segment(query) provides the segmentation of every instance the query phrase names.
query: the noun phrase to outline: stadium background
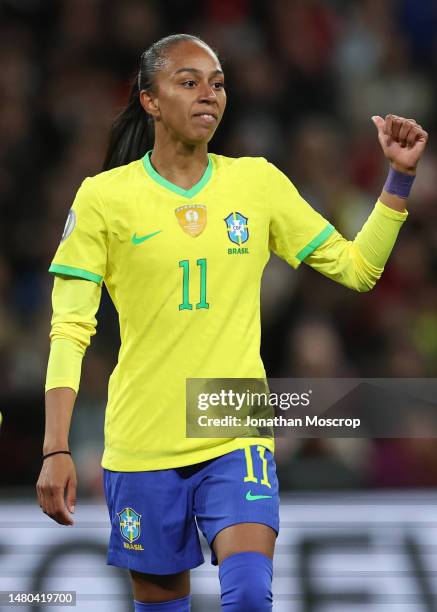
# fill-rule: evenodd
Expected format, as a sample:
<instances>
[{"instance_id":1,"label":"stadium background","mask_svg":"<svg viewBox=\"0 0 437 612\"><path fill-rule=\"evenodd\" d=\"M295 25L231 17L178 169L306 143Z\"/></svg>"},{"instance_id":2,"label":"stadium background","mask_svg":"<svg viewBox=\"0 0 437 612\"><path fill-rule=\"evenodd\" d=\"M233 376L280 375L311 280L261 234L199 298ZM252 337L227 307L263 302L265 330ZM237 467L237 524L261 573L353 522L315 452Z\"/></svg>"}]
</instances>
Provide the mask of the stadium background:
<instances>
[{"instance_id":1,"label":"stadium background","mask_svg":"<svg viewBox=\"0 0 437 612\"><path fill-rule=\"evenodd\" d=\"M437 3L433 0L273 0L269 1L221 0L150 2L146 0L1 0L0 5L0 405L4 418L0 441L0 493L6 505L33 503L43 440L44 390L50 322L52 277L46 272L57 246L72 199L83 177L100 172L110 122L124 103L141 51L160 36L180 31L198 34L219 51L225 71L228 99L224 120L209 148L227 155L263 155L287 173L306 199L350 239L364 222L381 190L387 169L370 116L392 113L415 118L431 135L409 205L410 215L380 283L369 294L356 294L302 266L297 273L273 256L263 281L262 304L263 335L262 353L269 376L354 377L434 377L437 364L437 252L437 152L435 143L437 80ZM388 490L399 489L396 506L418 494L432 495L437 481L437 448L434 439L341 439L279 440L277 450L278 471L284 498L324 491L332 500L341 499L340 491L364 490L382 501ZM116 361L119 342L116 312L104 291L98 317L98 330L83 363L80 393L74 411L70 441L79 477L79 503L102 503L100 463L107 379Z\"/></svg>"}]
</instances>

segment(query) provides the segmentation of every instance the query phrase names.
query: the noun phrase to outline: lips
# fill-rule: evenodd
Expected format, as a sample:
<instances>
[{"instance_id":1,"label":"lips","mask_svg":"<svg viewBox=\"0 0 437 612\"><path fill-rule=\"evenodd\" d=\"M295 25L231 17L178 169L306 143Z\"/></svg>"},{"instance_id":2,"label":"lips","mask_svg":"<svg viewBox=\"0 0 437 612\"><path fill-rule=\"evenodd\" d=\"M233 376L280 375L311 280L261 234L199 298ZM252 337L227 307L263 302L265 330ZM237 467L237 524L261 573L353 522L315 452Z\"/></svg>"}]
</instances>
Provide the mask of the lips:
<instances>
[{"instance_id":1,"label":"lips","mask_svg":"<svg viewBox=\"0 0 437 612\"><path fill-rule=\"evenodd\" d=\"M210 124L215 122L218 120L218 116L215 113L211 112L203 112L201 113L196 113L192 116L194 117L198 117L199 118L206 123Z\"/></svg>"}]
</instances>

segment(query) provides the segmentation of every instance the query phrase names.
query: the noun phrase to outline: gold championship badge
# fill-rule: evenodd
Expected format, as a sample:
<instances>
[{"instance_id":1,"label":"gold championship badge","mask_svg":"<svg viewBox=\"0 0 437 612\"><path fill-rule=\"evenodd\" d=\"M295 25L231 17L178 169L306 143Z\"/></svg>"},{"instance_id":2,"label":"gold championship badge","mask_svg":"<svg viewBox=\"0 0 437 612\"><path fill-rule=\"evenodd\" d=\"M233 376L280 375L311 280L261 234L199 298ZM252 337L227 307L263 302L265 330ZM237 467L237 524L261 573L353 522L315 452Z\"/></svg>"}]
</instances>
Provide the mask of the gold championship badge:
<instances>
[{"instance_id":1,"label":"gold championship badge","mask_svg":"<svg viewBox=\"0 0 437 612\"><path fill-rule=\"evenodd\" d=\"M180 226L186 233L193 237L196 237L201 234L205 227L207 218L206 206L202 205L185 205L175 209L175 213Z\"/></svg>"}]
</instances>

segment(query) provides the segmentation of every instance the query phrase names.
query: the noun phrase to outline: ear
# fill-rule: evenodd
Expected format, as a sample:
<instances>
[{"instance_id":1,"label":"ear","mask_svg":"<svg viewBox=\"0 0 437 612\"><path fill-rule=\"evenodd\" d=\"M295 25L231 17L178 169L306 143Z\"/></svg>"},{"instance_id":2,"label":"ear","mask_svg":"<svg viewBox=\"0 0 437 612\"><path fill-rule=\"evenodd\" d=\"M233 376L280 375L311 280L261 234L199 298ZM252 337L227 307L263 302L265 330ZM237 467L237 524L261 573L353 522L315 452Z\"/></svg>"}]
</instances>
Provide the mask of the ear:
<instances>
[{"instance_id":1,"label":"ear","mask_svg":"<svg viewBox=\"0 0 437 612\"><path fill-rule=\"evenodd\" d=\"M140 95L140 101L141 105L146 112L147 113L156 119L159 118L159 106L158 99L153 95L151 91L141 90Z\"/></svg>"}]
</instances>

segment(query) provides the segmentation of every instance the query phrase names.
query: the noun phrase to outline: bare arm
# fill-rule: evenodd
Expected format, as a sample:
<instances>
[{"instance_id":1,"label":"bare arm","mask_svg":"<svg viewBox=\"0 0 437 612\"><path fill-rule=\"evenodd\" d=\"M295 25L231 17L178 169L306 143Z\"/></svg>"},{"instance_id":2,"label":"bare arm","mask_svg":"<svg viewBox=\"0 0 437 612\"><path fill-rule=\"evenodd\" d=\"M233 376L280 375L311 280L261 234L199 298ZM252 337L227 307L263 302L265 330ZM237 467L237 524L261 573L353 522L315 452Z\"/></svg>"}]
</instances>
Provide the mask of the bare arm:
<instances>
[{"instance_id":1,"label":"bare arm","mask_svg":"<svg viewBox=\"0 0 437 612\"><path fill-rule=\"evenodd\" d=\"M36 486L39 504L43 511L57 522L64 525L72 525L73 521L70 513L74 513L77 482L75 466L70 455L64 454L56 454L44 460L39 478ZM76 393L72 388L63 387L47 390L45 397L45 435L43 449L43 455L59 450L69 450L68 438L72 413L76 397Z\"/></svg>"},{"instance_id":2,"label":"bare arm","mask_svg":"<svg viewBox=\"0 0 437 612\"><path fill-rule=\"evenodd\" d=\"M81 364L83 355L90 342L90 338L95 332L96 321L95 316L100 300L101 288L90 281L73 278L69 279L56 277L52 296L53 310L50 353L47 371L45 402L45 434L43 446L43 454L69 449L69 433L73 410L79 385ZM36 487L39 505L45 513L59 523L65 525L74 524L71 515L74 511L77 483L75 466L71 456L66 454L55 454L44 460Z\"/></svg>"},{"instance_id":3,"label":"bare arm","mask_svg":"<svg viewBox=\"0 0 437 612\"><path fill-rule=\"evenodd\" d=\"M68 437L73 409L76 397L76 393L73 389L66 387L61 387L48 390L45 395L45 434L43 448L43 454L45 454L59 450L69 450L68 441Z\"/></svg>"}]
</instances>

